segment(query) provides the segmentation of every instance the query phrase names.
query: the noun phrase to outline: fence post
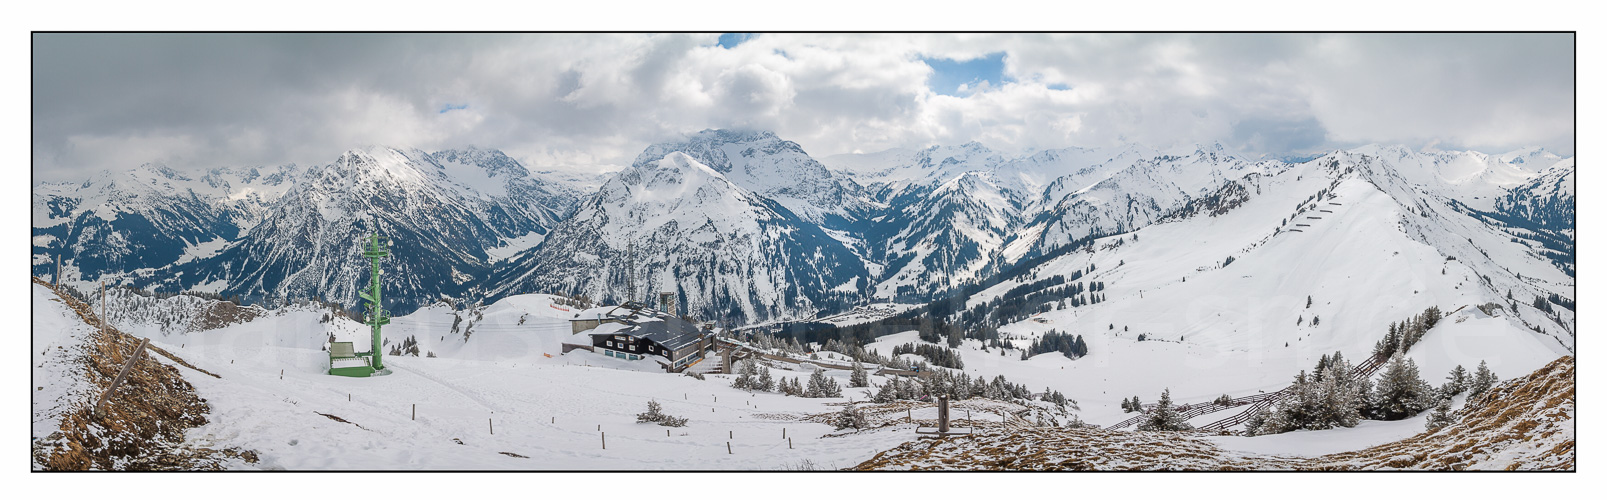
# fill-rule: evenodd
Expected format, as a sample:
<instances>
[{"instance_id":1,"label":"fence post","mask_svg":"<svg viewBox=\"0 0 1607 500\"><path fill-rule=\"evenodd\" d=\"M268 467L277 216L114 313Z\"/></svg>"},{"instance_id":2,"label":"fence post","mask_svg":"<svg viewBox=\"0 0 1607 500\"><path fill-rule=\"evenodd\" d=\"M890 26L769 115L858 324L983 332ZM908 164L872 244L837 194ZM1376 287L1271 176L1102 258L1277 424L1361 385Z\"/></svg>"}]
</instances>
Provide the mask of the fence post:
<instances>
[{"instance_id":1,"label":"fence post","mask_svg":"<svg viewBox=\"0 0 1607 500\"><path fill-rule=\"evenodd\" d=\"M606 450L606 434L607 433L604 432L600 433L602 446L602 449Z\"/></svg>"},{"instance_id":2,"label":"fence post","mask_svg":"<svg viewBox=\"0 0 1607 500\"><path fill-rule=\"evenodd\" d=\"M788 441L789 449L793 449L793 446L791 438L789 436Z\"/></svg>"},{"instance_id":3,"label":"fence post","mask_svg":"<svg viewBox=\"0 0 1607 500\"><path fill-rule=\"evenodd\" d=\"M92 410L92 414L99 414L102 406L111 394L125 378L144 351L149 342L148 338L142 340L142 341L131 355L105 392L100 396Z\"/></svg>"},{"instance_id":4,"label":"fence post","mask_svg":"<svg viewBox=\"0 0 1607 500\"><path fill-rule=\"evenodd\" d=\"M727 444L728 450L728 454L735 454L732 452L731 445L731 444L728 440Z\"/></svg>"},{"instance_id":5,"label":"fence post","mask_svg":"<svg viewBox=\"0 0 1607 500\"><path fill-rule=\"evenodd\" d=\"M491 435L494 435L494 426L491 418L488 418L488 428L490 432Z\"/></svg>"},{"instance_id":6,"label":"fence post","mask_svg":"<svg viewBox=\"0 0 1607 500\"><path fill-rule=\"evenodd\" d=\"M416 420L416 403L412 404L412 412L410 420Z\"/></svg>"}]
</instances>

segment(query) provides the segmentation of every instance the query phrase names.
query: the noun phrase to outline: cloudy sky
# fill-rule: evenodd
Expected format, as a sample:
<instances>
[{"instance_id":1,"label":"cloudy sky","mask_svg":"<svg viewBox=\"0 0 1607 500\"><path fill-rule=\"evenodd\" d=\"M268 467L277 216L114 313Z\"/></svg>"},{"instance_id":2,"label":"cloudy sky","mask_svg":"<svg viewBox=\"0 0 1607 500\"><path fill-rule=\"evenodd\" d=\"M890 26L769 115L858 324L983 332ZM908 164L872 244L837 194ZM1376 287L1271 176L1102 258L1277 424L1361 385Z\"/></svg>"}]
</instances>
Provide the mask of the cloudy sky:
<instances>
[{"instance_id":1,"label":"cloudy sky","mask_svg":"<svg viewBox=\"0 0 1607 500\"><path fill-rule=\"evenodd\" d=\"M501 149L539 169L618 169L649 144L708 128L771 129L816 156L974 141L1005 151L1141 143L1159 147L1216 140L1245 154L1298 154L1375 142L1496 152L1538 145L1568 156L1574 152L1574 39L1572 35L1251 35L990 34L986 35L728 34L649 35L33 34L33 173L37 181L78 180L95 171L161 161L180 168L287 163L326 164L346 149L373 144L439 149L470 145Z\"/></svg>"}]
</instances>

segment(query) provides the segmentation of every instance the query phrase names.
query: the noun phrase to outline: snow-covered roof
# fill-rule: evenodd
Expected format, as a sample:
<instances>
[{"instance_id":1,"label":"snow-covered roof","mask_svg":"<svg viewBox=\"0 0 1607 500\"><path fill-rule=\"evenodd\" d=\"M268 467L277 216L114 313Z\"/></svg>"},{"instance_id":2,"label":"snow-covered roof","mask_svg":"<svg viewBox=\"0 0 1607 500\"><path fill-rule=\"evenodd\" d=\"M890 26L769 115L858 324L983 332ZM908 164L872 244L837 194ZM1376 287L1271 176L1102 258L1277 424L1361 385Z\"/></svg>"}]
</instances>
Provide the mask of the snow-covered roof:
<instances>
[{"instance_id":1,"label":"snow-covered roof","mask_svg":"<svg viewBox=\"0 0 1607 500\"><path fill-rule=\"evenodd\" d=\"M625 335L650 340L672 351L677 350L695 344L700 340L701 330L693 323L676 318L656 318L652 320L626 324L612 324L603 326L617 326L606 331L601 327L592 331L591 335Z\"/></svg>"},{"instance_id":2,"label":"snow-covered roof","mask_svg":"<svg viewBox=\"0 0 1607 500\"><path fill-rule=\"evenodd\" d=\"M590 308L582 311L575 314L571 321L588 320L593 320L601 318L622 318L630 316L634 311L628 307L614 305Z\"/></svg>"}]
</instances>

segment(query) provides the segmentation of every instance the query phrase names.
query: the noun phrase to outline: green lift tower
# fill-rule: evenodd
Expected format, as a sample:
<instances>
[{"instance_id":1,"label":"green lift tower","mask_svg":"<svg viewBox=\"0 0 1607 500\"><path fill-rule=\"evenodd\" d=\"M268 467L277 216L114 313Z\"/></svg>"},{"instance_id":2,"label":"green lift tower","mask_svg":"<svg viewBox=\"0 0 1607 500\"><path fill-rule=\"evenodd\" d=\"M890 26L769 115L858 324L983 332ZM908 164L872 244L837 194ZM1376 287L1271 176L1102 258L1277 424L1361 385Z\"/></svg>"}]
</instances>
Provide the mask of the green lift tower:
<instances>
[{"instance_id":1,"label":"green lift tower","mask_svg":"<svg viewBox=\"0 0 1607 500\"><path fill-rule=\"evenodd\" d=\"M371 328L371 349L367 352L354 352L350 342L342 342L330 343L330 375L366 377L383 370L381 327L390 323L390 317L382 307L381 276L380 259L389 255L390 240L377 232L377 224L371 223L372 233L364 238L363 255L371 261L371 280L369 286L359 292L359 297L368 303L368 312L364 321ZM361 362L362 358L368 358L366 363Z\"/></svg>"}]
</instances>

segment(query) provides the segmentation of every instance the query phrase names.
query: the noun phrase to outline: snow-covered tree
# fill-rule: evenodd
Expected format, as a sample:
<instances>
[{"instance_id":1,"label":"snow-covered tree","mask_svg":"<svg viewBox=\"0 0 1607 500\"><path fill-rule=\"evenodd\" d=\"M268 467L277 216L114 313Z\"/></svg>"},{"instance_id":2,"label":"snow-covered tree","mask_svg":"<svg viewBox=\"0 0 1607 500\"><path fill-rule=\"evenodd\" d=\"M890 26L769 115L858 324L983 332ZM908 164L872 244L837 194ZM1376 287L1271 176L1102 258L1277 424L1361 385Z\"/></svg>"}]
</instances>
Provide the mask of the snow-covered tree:
<instances>
[{"instance_id":1,"label":"snow-covered tree","mask_svg":"<svg viewBox=\"0 0 1607 500\"><path fill-rule=\"evenodd\" d=\"M1244 432L1246 436L1255 436L1265 434L1263 430L1267 421L1271 415L1269 411L1264 409L1256 413L1246 420Z\"/></svg>"},{"instance_id":2,"label":"snow-covered tree","mask_svg":"<svg viewBox=\"0 0 1607 500\"><path fill-rule=\"evenodd\" d=\"M1450 373L1447 377L1447 382L1441 387L1441 393L1447 398L1460 394L1468 390L1470 383L1467 371L1461 365L1457 365Z\"/></svg>"},{"instance_id":3,"label":"snow-covered tree","mask_svg":"<svg viewBox=\"0 0 1607 500\"><path fill-rule=\"evenodd\" d=\"M1154 410L1147 415L1140 423L1138 429L1144 431L1178 431L1192 429L1191 425L1181 418L1180 414L1173 408L1168 388L1164 390Z\"/></svg>"},{"instance_id":4,"label":"snow-covered tree","mask_svg":"<svg viewBox=\"0 0 1607 500\"><path fill-rule=\"evenodd\" d=\"M1481 394L1490 388L1498 381L1498 377L1489 369L1486 362L1482 360L1477 368L1469 386L1469 390L1470 398Z\"/></svg>"},{"instance_id":5,"label":"snow-covered tree","mask_svg":"<svg viewBox=\"0 0 1607 500\"><path fill-rule=\"evenodd\" d=\"M868 387L869 383L868 375L863 365L856 359L852 365L852 370L849 383L850 387Z\"/></svg>"},{"instance_id":6,"label":"snow-covered tree","mask_svg":"<svg viewBox=\"0 0 1607 500\"><path fill-rule=\"evenodd\" d=\"M857 408L855 404L851 403L844 407L842 411L838 413L834 421L834 426L839 430L847 428L858 429L863 429L868 427L867 420L863 412Z\"/></svg>"},{"instance_id":7,"label":"snow-covered tree","mask_svg":"<svg viewBox=\"0 0 1607 500\"><path fill-rule=\"evenodd\" d=\"M897 400L896 383L896 378L880 386L871 400L876 403L888 403Z\"/></svg>"},{"instance_id":8,"label":"snow-covered tree","mask_svg":"<svg viewBox=\"0 0 1607 500\"><path fill-rule=\"evenodd\" d=\"M804 390L804 396L811 398L836 397L841 397L841 389L834 379L825 375L823 370L816 370L811 376L807 386Z\"/></svg>"},{"instance_id":9,"label":"snow-covered tree","mask_svg":"<svg viewBox=\"0 0 1607 500\"><path fill-rule=\"evenodd\" d=\"M637 419L638 423L657 423L662 426L675 427L684 427L687 422L686 418L672 416L662 413L662 406L654 400L650 400L648 404L648 410L637 415Z\"/></svg>"},{"instance_id":10,"label":"snow-covered tree","mask_svg":"<svg viewBox=\"0 0 1607 500\"><path fill-rule=\"evenodd\" d=\"M1454 422L1454 419L1451 414L1451 402L1449 398L1441 398L1428 417L1425 423L1426 429L1430 431L1438 430Z\"/></svg>"},{"instance_id":11,"label":"snow-covered tree","mask_svg":"<svg viewBox=\"0 0 1607 500\"><path fill-rule=\"evenodd\" d=\"M734 388L745 390L756 390L757 380L755 377L755 362L751 359L742 361L738 366L738 375L731 385Z\"/></svg>"},{"instance_id":12,"label":"snow-covered tree","mask_svg":"<svg viewBox=\"0 0 1607 500\"><path fill-rule=\"evenodd\" d=\"M1396 354L1387 365L1375 388L1375 416L1382 420L1399 420L1416 415L1429 408L1433 403L1433 389L1421 378L1415 361L1401 354Z\"/></svg>"},{"instance_id":13,"label":"snow-covered tree","mask_svg":"<svg viewBox=\"0 0 1607 500\"><path fill-rule=\"evenodd\" d=\"M755 389L762 391L769 392L775 390L775 383L771 373L768 367L760 367L760 374L756 381Z\"/></svg>"}]
</instances>

